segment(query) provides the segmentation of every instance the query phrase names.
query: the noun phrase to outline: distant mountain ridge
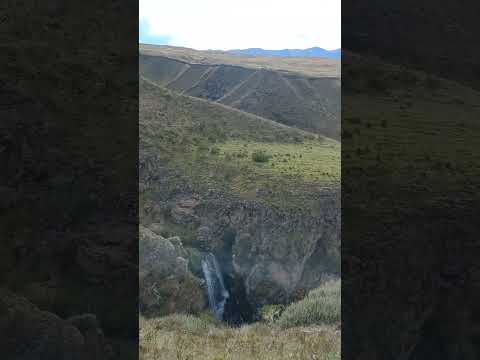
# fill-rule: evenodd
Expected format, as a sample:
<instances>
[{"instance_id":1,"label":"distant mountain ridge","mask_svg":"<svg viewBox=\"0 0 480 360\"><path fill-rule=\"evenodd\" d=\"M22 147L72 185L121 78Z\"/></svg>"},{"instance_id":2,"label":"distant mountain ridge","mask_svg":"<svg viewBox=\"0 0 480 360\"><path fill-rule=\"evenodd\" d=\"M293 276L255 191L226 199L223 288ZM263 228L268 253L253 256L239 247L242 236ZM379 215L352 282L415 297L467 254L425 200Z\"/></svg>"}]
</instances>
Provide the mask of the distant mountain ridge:
<instances>
[{"instance_id":1,"label":"distant mountain ridge","mask_svg":"<svg viewBox=\"0 0 480 360\"><path fill-rule=\"evenodd\" d=\"M341 57L341 49L330 50L326 50L318 47L314 47L306 49L294 49L272 50L267 50L260 48L236 49L226 51L232 54L242 55L261 56L286 57L314 57L333 58L337 59Z\"/></svg>"}]
</instances>

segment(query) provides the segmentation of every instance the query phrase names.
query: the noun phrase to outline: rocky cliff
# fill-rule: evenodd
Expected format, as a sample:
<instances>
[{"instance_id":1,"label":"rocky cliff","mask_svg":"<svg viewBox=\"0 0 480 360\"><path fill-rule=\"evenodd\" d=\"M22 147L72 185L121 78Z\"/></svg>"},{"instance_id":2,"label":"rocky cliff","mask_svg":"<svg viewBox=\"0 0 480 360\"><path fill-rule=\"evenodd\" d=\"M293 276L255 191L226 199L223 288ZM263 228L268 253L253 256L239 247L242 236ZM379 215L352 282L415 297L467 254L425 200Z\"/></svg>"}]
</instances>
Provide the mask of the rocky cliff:
<instances>
[{"instance_id":1,"label":"rocky cliff","mask_svg":"<svg viewBox=\"0 0 480 360\"><path fill-rule=\"evenodd\" d=\"M140 226L139 261L139 301L140 309L144 315L163 315L175 312L184 312L193 313L198 312L206 306L202 281L192 274L188 267L189 254L182 245L180 238L176 237L166 239L147 228Z\"/></svg>"},{"instance_id":2,"label":"rocky cliff","mask_svg":"<svg viewBox=\"0 0 480 360\"><path fill-rule=\"evenodd\" d=\"M144 209L145 223L153 223L167 234L181 227L189 230L184 232L184 241L190 246L206 251L211 251L219 257L223 268L231 278L240 280L245 289L249 302L255 306L270 303L287 302L319 284L321 278L327 274L340 274L339 211L339 194L334 192L325 196L322 202L323 213L318 216L291 213L272 208L258 202L229 199L218 193L203 195L183 189L171 197L158 198L145 204Z\"/></svg>"}]
</instances>

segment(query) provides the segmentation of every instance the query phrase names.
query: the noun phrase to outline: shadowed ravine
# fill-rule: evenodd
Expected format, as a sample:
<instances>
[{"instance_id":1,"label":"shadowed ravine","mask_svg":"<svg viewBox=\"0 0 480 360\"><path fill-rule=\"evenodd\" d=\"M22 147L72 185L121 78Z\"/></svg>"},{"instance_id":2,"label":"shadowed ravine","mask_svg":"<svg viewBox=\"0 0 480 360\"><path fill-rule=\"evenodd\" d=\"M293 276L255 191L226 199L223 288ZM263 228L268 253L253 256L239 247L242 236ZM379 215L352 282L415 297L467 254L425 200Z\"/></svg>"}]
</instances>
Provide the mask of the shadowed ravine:
<instances>
[{"instance_id":1,"label":"shadowed ravine","mask_svg":"<svg viewBox=\"0 0 480 360\"><path fill-rule=\"evenodd\" d=\"M229 272L228 269L231 265L225 263L224 259L218 260L214 253L203 253L202 262L202 270L207 289L208 301L210 310L217 320L226 322L233 326L239 325L252 322L257 318L255 309L248 303L246 294L242 279L237 278L234 274Z\"/></svg>"}]
</instances>

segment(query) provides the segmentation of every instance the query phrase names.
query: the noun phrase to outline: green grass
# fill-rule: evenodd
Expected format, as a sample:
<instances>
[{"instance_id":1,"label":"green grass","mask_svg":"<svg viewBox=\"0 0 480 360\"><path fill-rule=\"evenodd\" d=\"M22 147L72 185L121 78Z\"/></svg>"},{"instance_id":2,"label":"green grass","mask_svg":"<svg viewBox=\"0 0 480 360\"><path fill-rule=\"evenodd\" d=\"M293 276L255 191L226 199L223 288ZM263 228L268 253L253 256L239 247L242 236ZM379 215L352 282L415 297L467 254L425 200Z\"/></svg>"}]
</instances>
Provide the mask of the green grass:
<instances>
[{"instance_id":1,"label":"green grass","mask_svg":"<svg viewBox=\"0 0 480 360\"><path fill-rule=\"evenodd\" d=\"M284 328L288 328L298 326L306 326L314 324L330 324L339 323L341 319L341 284L340 280L330 280L318 288L313 290L303 299L288 306L283 312L278 320L278 324Z\"/></svg>"},{"instance_id":2,"label":"green grass","mask_svg":"<svg viewBox=\"0 0 480 360\"><path fill-rule=\"evenodd\" d=\"M151 321L155 323L155 328L182 332L194 335L202 335L215 328L220 328L224 326L220 323L216 322L208 313L196 316L187 314L175 314L156 318ZM141 318L141 324L146 322L145 318Z\"/></svg>"},{"instance_id":3,"label":"green grass","mask_svg":"<svg viewBox=\"0 0 480 360\"><path fill-rule=\"evenodd\" d=\"M252 142L240 140L234 140L217 143L218 152L209 152L206 147L196 147L191 151L173 159L172 164L177 169L182 169L187 178L200 189L216 188L220 189L241 199L250 200L255 200L284 209L302 209L309 212L318 200L314 195L324 189L329 189L338 186L340 179L340 146L338 142L329 139L320 141L306 141L302 143L286 143ZM264 162L254 161L252 157L255 152L261 152L269 156L268 161Z\"/></svg>"},{"instance_id":4,"label":"green grass","mask_svg":"<svg viewBox=\"0 0 480 360\"><path fill-rule=\"evenodd\" d=\"M194 186L198 192L214 189L240 199L259 201L278 208L299 211L312 211L320 202L317 196L321 191L339 187L340 179L340 144L334 140L282 125L278 123L220 105L176 94L141 80L141 99L140 124L141 156L152 154L161 154L166 165L178 175L176 182L184 181ZM256 152L266 154L269 161L255 161L253 157Z\"/></svg>"},{"instance_id":5,"label":"green grass","mask_svg":"<svg viewBox=\"0 0 480 360\"><path fill-rule=\"evenodd\" d=\"M307 360L313 359L320 360L329 360L340 359L340 334L333 326L321 326L299 327L284 329L277 326L258 323L237 328L231 328L208 319L182 315L171 315L164 318L148 319L140 318L140 338L139 359L144 360L160 359L165 360L282 360L286 359Z\"/></svg>"},{"instance_id":6,"label":"green grass","mask_svg":"<svg viewBox=\"0 0 480 360\"><path fill-rule=\"evenodd\" d=\"M339 182L340 178L340 144L336 141L325 139L321 141L305 141L301 143L271 143L235 141L228 141L219 145L223 159L234 160L241 167L248 164L249 169L259 175L292 177L302 181L310 182L331 183ZM259 153L269 154L268 164L262 165L251 163L252 155Z\"/></svg>"}]
</instances>

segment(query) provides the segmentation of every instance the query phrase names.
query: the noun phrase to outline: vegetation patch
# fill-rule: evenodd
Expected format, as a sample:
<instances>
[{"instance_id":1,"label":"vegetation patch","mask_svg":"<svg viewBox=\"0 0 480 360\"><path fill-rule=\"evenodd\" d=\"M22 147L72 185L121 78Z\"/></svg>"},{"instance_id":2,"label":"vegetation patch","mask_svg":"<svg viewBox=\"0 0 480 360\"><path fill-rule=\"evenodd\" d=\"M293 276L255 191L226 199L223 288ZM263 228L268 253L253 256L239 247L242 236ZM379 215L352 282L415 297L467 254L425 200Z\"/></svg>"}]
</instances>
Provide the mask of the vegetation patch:
<instances>
[{"instance_id":1,"label":"vegetation patch","mask_svg":"<svg viewBox=\"0 0 480 360\"><path fill-rule=\"evenodd\" d=\"M252 153L252 159L254 162L263 163L267 162L270 160L271 156L272 155L270 155L264 151L259 150L261 151L256 151Z\"/></svg>"},{"instance_id":2,"label":"vegetation patch","mask_svg":"<svg viewBox=\"0 0 480 360\"><path fill-rule=\"evenodd\" d=\"M285 306L281 304L276 304L272 305L266 305L262 306L259 312L260 314L261 320L268 323L271 323L278 319L284 310Z\"/></svg>"},{"instance_id":3,"label":"vegetation patch","mask_svg":"<svg viewBox=\"0 0 480 360\"><path fill-rule=\"evenodd\" d=\"M288 306L279 318L278 323L281 327L286 328L297 326L305 326L313 324L332 324L340 322L341 318L341 284L340 280L330 280L318 288L312 291L303 299Z\"/></svg>"},{"instance_id":4,"label":"vegetation patch","mask_svg":"<svg viewBox=\"0 0 480 360\"><path fill-rule=\"evenodd\" d=\"M163 164L182 177L199 192L214 190L235 196L240 199L260 201L277 208L290 211L312 211L321 204L318 194L323 191L338 187L340 183L340 143L331 139L279 124L275 122L219 105L179 95L157 87L141 80L140 143L140 154L161 154ZM155 189L150 188L149 198L155 197ZM182 234L182 238L188 245L189 237ZM177 178L174 183L179 183L181 179Z\"/></svg>"},{"instance_id":5,"label":"vegetation patch","mask_svg":"<svg viewBox=\"0 0 480 360\"><path fill-rule=\"evenodd\" d=\"M186 249L189 255L189 260L188 258L189 264L189 268L192 273L198 276L203 276L202 271L201 265L201 261L202 257L200 251L195 248L187 247Z\"/></svg>"},{"instance_id":6,"label":"vegetation patch","mask_svg":"<svg viewBox=\"0 0 480 360\"><path fill-rule=\"evenodd\" d=\"M288 359L299 360L311 359L322 360L333 360L340 359L340 333L332 326L320 326L300 327L285 329L275 326L257 323L236 328L229 327L201 317L181 315L172 315L167 317L151 319L140 318L140 341L139 356L140 360L151 360L155 359L170 360L221 360L284 360Z\"/></svg>"}]
</instances>

